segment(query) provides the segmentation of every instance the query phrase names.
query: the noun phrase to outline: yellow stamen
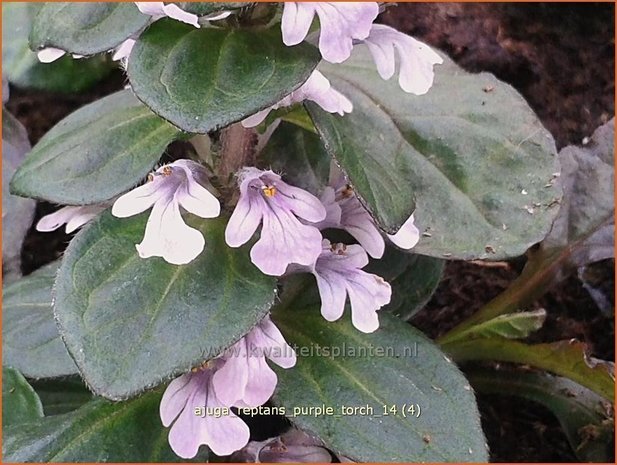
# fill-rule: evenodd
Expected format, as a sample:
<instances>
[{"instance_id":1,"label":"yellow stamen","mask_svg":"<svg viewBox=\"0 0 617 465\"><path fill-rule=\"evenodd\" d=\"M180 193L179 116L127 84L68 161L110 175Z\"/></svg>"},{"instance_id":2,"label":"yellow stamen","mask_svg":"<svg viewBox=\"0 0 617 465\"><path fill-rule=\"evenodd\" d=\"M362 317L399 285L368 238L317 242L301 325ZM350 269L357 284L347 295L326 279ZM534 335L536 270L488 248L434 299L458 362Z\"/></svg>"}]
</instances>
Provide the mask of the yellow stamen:
<instances>
[{"instance_id":1,"label":"yellow stamen","mask_svg":"<svg viewBox=\"0 0 617 465\"><path fill-rule=\"evenodd\" d=\"M276 187L272 186L263 186L262 189L263 193L268 197L273 197L277 192L277 191Z\"/></svg>"},{"instance_id":2,"label":"yellow stamen","mask_svg":"<svg viewBox=\"0 0 617 465\"><path fill-rule=\"evenodd\" d=\"M155 176L154 175L153 173L149 173L147 177L147 181L150 182L152 182L153 181Z\"/></svg>"},{"instance_id":3,"label":"yellow stamen","mask_svg":"<svg viewBox=\"0 0 617 465\"><path fill-rule=\"evenodd\" d=\"M170 176L172 173L172 168L169 166L164 166L162 169L162 174L165 176Z\"/></svg>"}]
</instances>

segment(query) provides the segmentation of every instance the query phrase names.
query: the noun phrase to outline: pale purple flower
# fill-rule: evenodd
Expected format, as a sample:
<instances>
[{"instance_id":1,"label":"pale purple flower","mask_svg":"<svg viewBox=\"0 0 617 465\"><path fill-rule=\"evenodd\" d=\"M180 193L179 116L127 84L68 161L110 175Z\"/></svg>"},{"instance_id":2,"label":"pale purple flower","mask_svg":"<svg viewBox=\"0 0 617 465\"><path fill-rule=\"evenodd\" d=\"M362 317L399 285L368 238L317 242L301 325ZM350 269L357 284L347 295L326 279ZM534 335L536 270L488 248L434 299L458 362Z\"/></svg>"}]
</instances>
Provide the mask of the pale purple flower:
<instances>
[{"instance_id":1,"label":"pale purple flower","mask_svg":"<svg viewBox=\"0 0 617 465\"><path fill-rule=\"evenodd\" d=\"M418 243L420 236L419 230L414 223L414 215L412 214L408 219L394 235L388 235L388 237L394 244L403 249L408 250L414 247Z\"/></svg>"},{"instance_id":2,"label":"pale purple flower","mask_svg":"<svg viewBox=\"0 0 617 465\"><path fill-rule=\"evenodd\" d=\"M239 341L228 349L221 358L224 362L222 366L213 376L213 385L218 398L226 405L256 407L265 403L273 395L277 382L277 374L267 365L266 358L283 368L292 368L296 362L296 353L286 342L282 334L269 317L265 317L259 324Z\"/></svg>"},{"instance_id":3,"label":"pale purple flower","mask_svg":"<svg viewBox=\"0 0 617 465\"><path fill-rule=\"evenodd\" d=\"M327 211L327 215L324 221L313 225L322 230L328 228L343 229L353 236L372 258L381 258L385 250L385 244L382 234L371 216L358 199L351 186L347 184L345 176L334 164L331 170L329 186L325 187L320 198ZM420 234L414 223L413 213L395 235L387 235L388 239L402 249L409 250L417 244Z\"/></svg>"},{"instance_id":4,"label":"pale purple flower","mask_svg":"<svg viewBox=\"0 0 617 465\"><path fill-rule=\"evenodd\" d=\"M64 56L67 52L61 49L52 47L47 47L42 49L37 52L37 57L40 62L45 63L50 63ZM85 56L77 54L72 54L72 58L79 59Z\"/></svg>"},{"instance_id":5,"label":"pale purple flower","mask_svg":"<svg viewBox=\"0 0 617 465\"><path fill-rule=\"evenodd\" d=\"M94 205L74 206L66 206L61 208L55 212L44 216L39 220L36 226L36 230L42 232L49 232L57 229L66 224L65 230L67 234L71 233L88 222L110 206L106 204L92 204Z\"/></svg>"},{"instance_id":6,"label":"pale purple flower","mask_svg":"<svg viewBox=\"0 0 617 465\"><path fill-rule=\"evenodd\" d=\"M332 463L332 456L326 448L321 440L298 429L293 428L282 435L259 442L255 441L251 441L241 450L233 454L230 458L230 462L255 463Z\"/></svg>"},{"instance_id":7,"label":"pale purple flower","mask_svg":"<svg viewBox=\"0 0 617 465\"><path fill-rule=\"evenodd\" d=\"M197 230L188 226L182 218L180 207L202 218L214 218L220 214L220 205L216 197L197 181L205 182L205 171L201 165L190 160L178 160L171 164L163 166L150 175L147 183L134 189L118 198L112 208L112 215L121 218L133 216L152 208L146 227L143 241L135 246L141 258L156 256L164 258L167 262L178 265L188 263L198 256L204 249L205 241L202 234Z\"/></svg>"},{"instance_id":8,"label":"pale purple flower","mask_svg":"<svg viewBox=\"0 0 617 465\"><path fill-rule=\"evenodd\" d=\"M388 26L376 24L370 29L370 34L364 41L372 55L378 71L383 79L388 80L394 75L396 67L395 50L399 53L399 84L404 91L418 95L425 94L433 84L434 76L433 65L443 63L443 59L427 45Z\"/></svg>"},{"instance_id":9,"label":"pale purple flower","mask_svg":"<svg viewBox=\"0 0 617 465\"><path fill-rule=\"evenodd\" d=\"M340 318L344 311L346 299L348 295L351 305L352 324L359 330L366 333L374 332L379 326L377 311L383 306L389 303L391 298L391 286L379 276L365 272L361 269L368 264L368 256L362 247L358 245L330 244L329 240L323 239L323 251L310 271L316 278L321 300L321 313L327 321L334 321Z\"/></svg>"},{"instance_id":10,"label":"pale purple flower","mask_svg":"<svg viewBox=\"0 0 617 465\"><path fill-rule=\"evenodd\" d=\"M319 16L320 26L319 48L323 58L332 63L340 63L349 58L353 47L353 41L365 39L369 35L372 24L379 12L379 5L375 2L285 2L284 7L281 26L284 43L289 46L297 45L306 38L315 14Z\"/></svg>"},{"instance_id":11,"label":"pale purple flower","mask_svg":"<svg viewBox=\"0 0 617 465\"><path fill-rule=\"evenodd\" d=\"M270 111L285 107L308 100L315 102L324 110L330 113L337 113L342 116L346 113L350 113L353 109L353 104L349 99L332 87L330 83L324 75L320 71L315 70L304 84L277 103L268 108L260 111L242 121L242 125L248 128L257 126L266 118Z\"/></svg>"},{"instance_id":12,"label":"pale purple flower","mask_svg":"<svg viewBox=\"0 0 617 465\"><path fill-rule=\"evenodd\" d=\"M371 216L362 205L356 196L352 188L347 184L344 183L338 187L326 186L321 196L321 200L326 208L327 216L325 220L315 225L320 229L333 228L342 229L346 231L355 238L371 257L376 258L380 258L384 255L385 243L381 233L375 224Z\"/></svg>"},{"instance_id":13,"label":"pale purple flower","mask_svg":"<svg viewBox=\"0 0 617 465\"><path fill-rule=\"evenodd\" d=\"M176 20L189 24L197 28L201 28L198 22L198 16L194 14L186 12L176 5L172 3L166 4L163 2L134 2L141 13L151 16L155 20L165 17L169 17Z\"/></svg>"},{"instance_id":14,"label":"pale purple flower","mask_svg":"<svg viewBox=\"0 0 617 465\"><path fill-rule=\"evenodd\" d=\"M135 45L136 41L135 39L129 38L123 42L117 47L113 51L112 60L117 61L122 61L126 66L126 63L134 45Z\"/></svg>"},{"instance_id":15,"label":"pale purple flower","mask_svg":"<svg viewBox=\"0 0 617 465\"><path fill-rule=\"evenodd\" d=\"M276 276L282 275L289 264L294 263L309 266L314 262L321 252L321 234L317 228L301 223L298 218L311 222L321 222L326 216L325 208L317 198L303 189L291 186L284 182L280 176L271 171L263 171L253 167L245 167L239 172L240 198L226 228L225 236L227 244L232 247L238 247L249 241L261 223L261 237L252 248L250 254L252 262L265 274Z\"/></svg>"},{"instance_id":16,"label":"pale purple flower","mask_svg":"<svg viewBox=\"0 0 617 465\"><path fill-rule=\"evenodd\" d=\"M167 388L161 400L160 407L160 415L163 425L167 427L172 425L168 437L169 443L173 451L182 458L189 459L197 455L200 445L206 445L216 454L220 456L228 455L245 446L249 442L250 432L248 426L225 405L217 397L212 381L214 375L220 364L220 360L215 360L172 381Z\"/></svg>"},{"instance_id":17,"label":"pale purple flower","mask_svg":"<svg viewBox=\"0 0 617 465\"><path fill-rule=\"evenodd\" d=\"M112 60L117 61L126 61L136 41L135 39L129 38L110 51L113 53ZM64 56L67 52L61 49L52 47L47 47L37 51L37 56L40 62L45 63L50 63ZM76 59L84 58L84 55L72 54L72 57Z\"/></svg>"}]
</instances>

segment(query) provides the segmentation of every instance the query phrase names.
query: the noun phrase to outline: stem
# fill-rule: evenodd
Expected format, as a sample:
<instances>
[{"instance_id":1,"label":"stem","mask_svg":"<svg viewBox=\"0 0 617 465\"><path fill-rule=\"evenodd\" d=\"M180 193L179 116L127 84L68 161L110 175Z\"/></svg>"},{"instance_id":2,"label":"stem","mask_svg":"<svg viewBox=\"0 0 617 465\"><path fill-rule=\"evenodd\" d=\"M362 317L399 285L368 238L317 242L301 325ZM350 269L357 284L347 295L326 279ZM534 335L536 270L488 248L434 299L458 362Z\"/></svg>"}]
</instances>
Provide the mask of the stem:
<instances>
[{"instance_id":1,"label":"stem","mask_svg":"<svg viewBox=\"0 0 617 465\"><path fill-rule=\"evenodd\" d=\"M245 128L239 123L235 123L223 129L220 136L220 162L218 168L218 176L225 184L229 184L236 172L244 166L255 164L255 149L257 141L257 133L252 129Z\"/></svg>"}]
</instances>

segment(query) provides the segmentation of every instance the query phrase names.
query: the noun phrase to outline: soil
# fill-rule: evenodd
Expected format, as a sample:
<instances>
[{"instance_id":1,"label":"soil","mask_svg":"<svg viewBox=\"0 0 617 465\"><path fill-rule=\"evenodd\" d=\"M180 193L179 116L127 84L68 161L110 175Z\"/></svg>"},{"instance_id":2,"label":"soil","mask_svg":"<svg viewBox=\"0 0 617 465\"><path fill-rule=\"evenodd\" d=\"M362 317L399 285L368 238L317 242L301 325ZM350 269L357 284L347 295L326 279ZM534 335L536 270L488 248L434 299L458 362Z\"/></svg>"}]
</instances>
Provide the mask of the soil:
<instances>
[{"instance_id":1,"label":"soil","mask_svg":"<svg viewBox=\"0 0 617 465\"><path fill-rule=\"evenodd\" d=\"M487 71L515 87L526 99L555 137L558 147L578 143L614 115L614 5L609 3L593 4L439 4L409 3L390 8L382 15L381 20L446 52L465 69L472 72ZM537 404L507 397L478 395L478 401L493 462L571 462L577 460L554 416ZM548 317L544 327L533 336L533 341L553 341L574 338L587 342L594 357L614 361L614 262L610 260L592 266L596 286L602 288L611 309L603 313L577 276L572 276L552 289L532 307L547 309ZM431 337L442 334L502 291L519 273L524 263L524 257L496 267L490 267L454 261L447 264L443 279L429 304L411 322ZM12 88L8 108L26 127L33 145L58 121L80 106L123 87L126 78L118 71L91 91L76 95L62 95ZM22 270L26 274L59 257L70 239L65 233L37 233L33 228L26 239L22 256ZM41 202L37 208L37 219L54 210L54 206Z\"/></svg>"}]
</instances>

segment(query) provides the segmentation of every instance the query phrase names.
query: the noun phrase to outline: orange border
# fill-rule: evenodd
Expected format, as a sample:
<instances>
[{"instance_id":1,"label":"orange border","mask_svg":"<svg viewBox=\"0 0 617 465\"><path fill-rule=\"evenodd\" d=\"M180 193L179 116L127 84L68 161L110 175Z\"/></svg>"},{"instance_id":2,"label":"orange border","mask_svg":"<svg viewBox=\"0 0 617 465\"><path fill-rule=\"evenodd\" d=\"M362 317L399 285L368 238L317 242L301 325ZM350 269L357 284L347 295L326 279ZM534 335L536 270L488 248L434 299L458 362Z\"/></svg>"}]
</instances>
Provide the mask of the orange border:
<instances>
[{"instance_id":1,"label":"orange border","mask_svg":"<svg viewBox=\"0 0 617 465\"><path fill-rule=\"evenodd\" d=\"M397 3L611 3L615 4L617 0L598 0L594 1L584 0L551 0L539 1L535 0L531 1L519 0L461 0L457 1L451 0L436 1L430 0L424 2L413 0L402 0ZM16 3L20 0L0 0L0 3ZM617 25L617 6L614 10L614 25ZM2 353L2 333L0 332L0 357ZM92 0L74 0L80 3L95 2ZM56 462L60 464L72 465L78 462ZM2 412L2 396L0 392L0 415ZM23 3L40 3L40 1L27 0ZM109 2L126 2L126 0L105 0ZM615 255L617 255L617 241L614 242ZM386 462L366 462L377 464L386 465ZM617 441L615 441L614 451L617 456ZM614 193L615 204L617 202L617 189ZM614 290L615 301L617 299L617 286ZM615 106L617 106L617 93L614 97ZM0 273L0 287L2 286L2 273ZM266 2L269 0L253 0L256 2ZM617 75L617 61L614 70L615 75ZM550 465L546 462L542 462L537 465ZM80 462L94 465L96 462ZM130 463L149 464L142 462L125 462ZM0 464L12 462L3 462L0 455ZM0 385L2 382L2 374L0 371ZM2 444L3 437L0 434L0 444ZM437 465L440 463L429 463L426 465ZM0 156L0 169L2 166L2 159ZM0 233L0 246L2 243L2 236ZM0 429L2 426L2 420L0 416ZM0 33L2 30L2 24L0 21ZM0 73L2 70L2 64L0 61ZM617 276L617 264L615 267L615 273ZM617 336L615 336L615 345L617 345ZM0 330L2 329L2 323L0 319ZM61 0L50 0L53 2L58 2ZM0 228L2 225L2 220L0 217ZM0 115L0 124L2 121L2 115ZM337 0L346 2L351 0ZM221 0L215 0L216 4ZM3 14L0 11L0 19ZM617 142L617 134L614 141ZM0 302L0 313L2 305ZM0 191L0 200L2 195ZM617 386L615 392L617 395ZM480 465L480 463L473 463ZM2 290L0 289L0 295Z\"/></svg>"}]
</instances>

